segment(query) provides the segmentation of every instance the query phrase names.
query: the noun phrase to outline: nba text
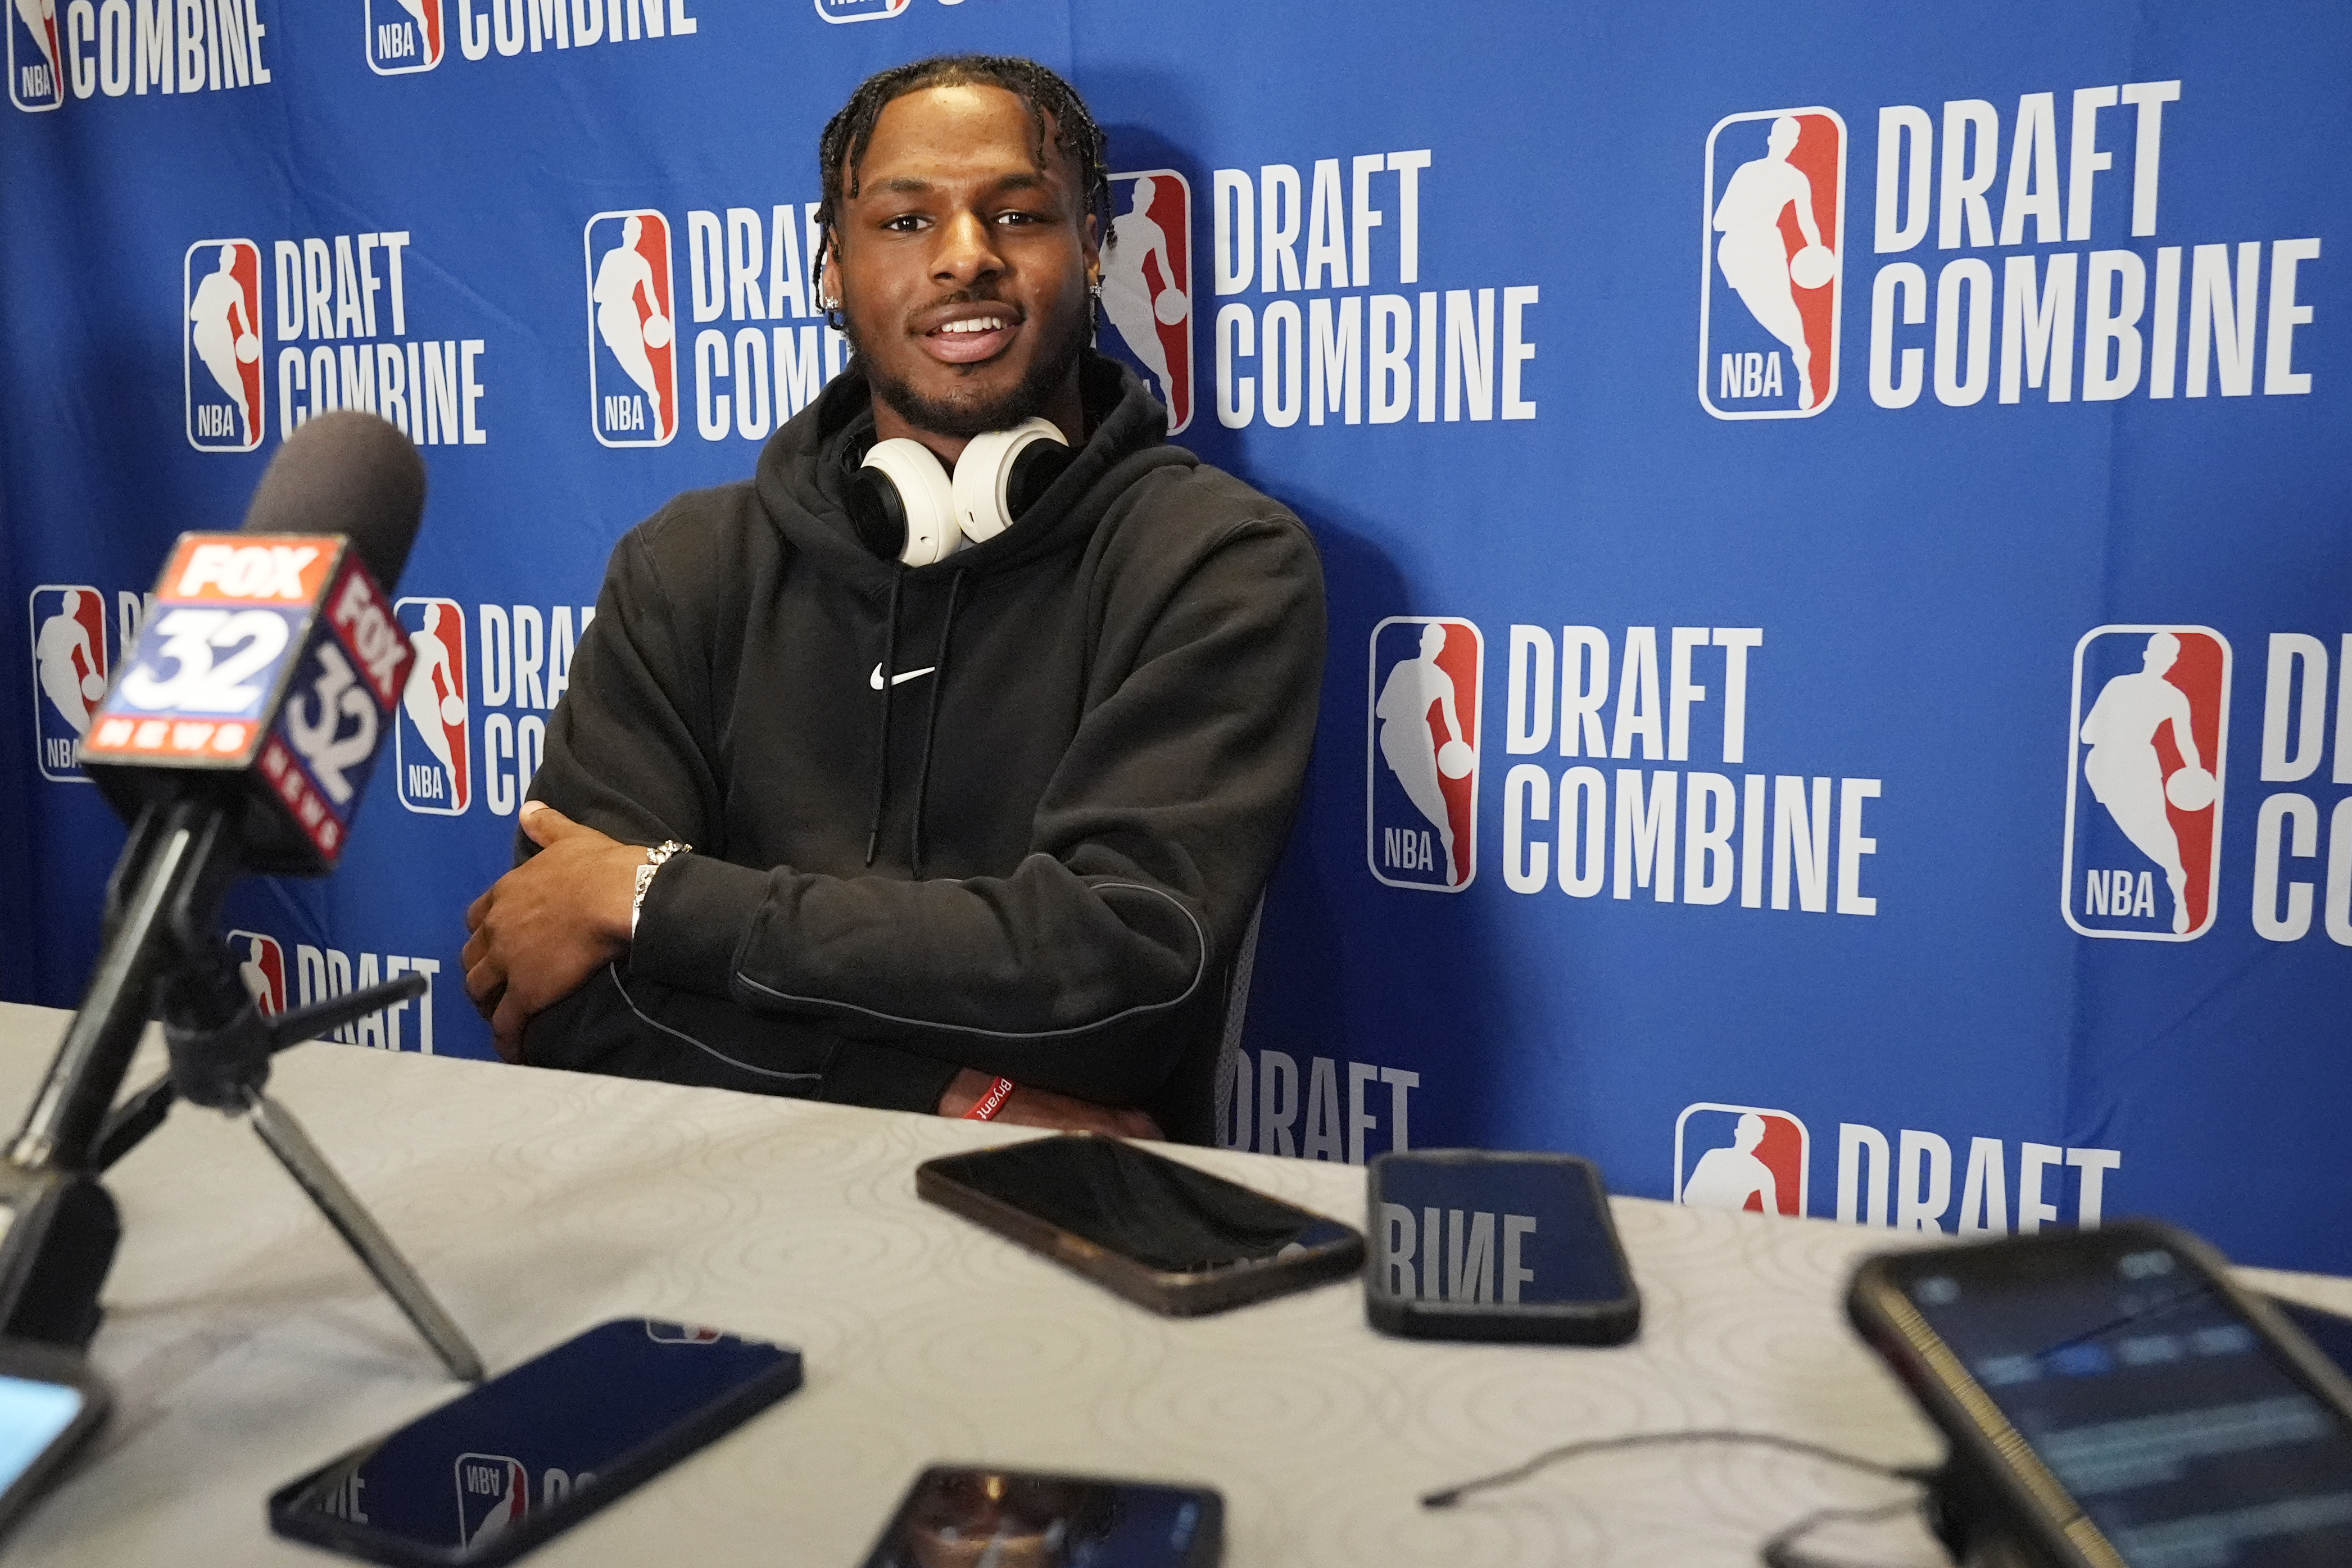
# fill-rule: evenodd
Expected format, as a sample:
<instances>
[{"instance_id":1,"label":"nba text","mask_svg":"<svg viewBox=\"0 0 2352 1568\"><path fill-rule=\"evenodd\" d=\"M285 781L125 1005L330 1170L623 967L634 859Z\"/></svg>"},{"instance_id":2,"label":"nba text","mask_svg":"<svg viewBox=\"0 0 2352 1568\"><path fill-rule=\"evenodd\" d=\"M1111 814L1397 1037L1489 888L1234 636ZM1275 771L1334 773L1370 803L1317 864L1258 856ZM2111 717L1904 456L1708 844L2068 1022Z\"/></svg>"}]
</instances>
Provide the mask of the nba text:
<instances>
[{"instance_id":1,"label":"nba text","mask_svg":"<svg viewBox=\"0 0 2352 1568\"><path fill-rule=\"evenodd\" d=\"M75 97L189 93L268 85L273 78L262 56L268 27L262 22L260 0L71 0L60 9L66 83ZM11 84L18 101L58 96L55 84L24 79L29 72L47 73L47 66L16 61L20 80Z\"/></svg>"},{"instance_id":2,"label":"nba text","mask_svg":"<svg viewBox=\"0 0 2352 1568\"><path fill-rule=\"evenodd\" d=\"M693 321L699 325L725 319L735 328L702 325L692 343L696 429L703 440L761 439L807 405L847 362L848 341L820 319L804 259L819 255L818 203L773 204L765 214L752 206L688 212L688 267ZM803 322L763 328L740 322Z\"/></svg>"},{"instance_id":3,"label":"nba text","mask_svg":"<svg viewBox=\"0 0 2352 1568\"><path fill-rule=\"evenodd\" d=\"M1890 410L1915 406L1931 386L1937 404L2020 403L2031 388L2048 402L2251 395L2309 394L2312 374L2294 370L2296 329L2313 322L2313 307L2298 302L2298 268L2322 255L2317 237L2156 246L2152 258L2121 242L2141 240L2158 237L2166 108L2183 98L2177 79L2022 93L2011 113L1981 98L1945 101L1938 116L1917 105L1886 105L1877 114L1875 253L1912 252L1931 237L1937 250L2006 250L2005 259L1964 255L1935 268L1912 259L1882 264L1872 281L1868 373L1872 400ZM2086 248L2106 237L2116 248Z\"/></svg>"},{"instance_id":4,"label":"nba text","mask_svg":"<svg viewBox=\"0 0 2352 1568\"><path fill-rule=\"evenodd\" d=\"M1229 1112L1216 1130L1219 1146L1360 1165L1384 1150L1370 1146L1370 1135L1381 1131L1381 1109L1388 1113L1386 1152L1409 1149L1410 1092L1421 1084L1418 1072L1321 1057L1309 1058L1303 1078L1299 1061L1288 1053L1268 1048L1257 1051L1255 1074L1247 1052L1241 1057Z\"/></svg>"},{"instance_id":5,"label":"nba text","mask_svg":"<svg viewBox=\"0 0 2352 1568\"><path fill-rule=\"evenodd\" d=\"M412 242L406 229L277 240L274 245L276 309L277 380L281 439L316 414L341 408L365 409L402 427L418 445L483 445L490 439L480 405L488 392L480 378L485 340L412 338L404 251Z\"/></svg>"},{"instance_id":6,"label":"nba text","mask_svg":"<svg viewBox=\"0 0 2352 1568\"><path fill-rule=\"evenodd\" d=\"M1962 1235L2035 1234L2045 1224L2069 1223L2082 1229L2095 1229L2103 1219L2105 1177L2123 1165L2119 1151L2021 1142L2016 1145L2015 1186L2011 1188L2008 1146L1998 1137L1971 1137L1955 1202L1953 1143L1937 1132L1902 1128L1894 1141L1874 1126L1847 1122L1840 1127L1836 1217L1841 1221ZM2071 1214L2062 1212L2069 1187L2074 1196Z\"/></svg>"},{"instance_id":7,"label":"nba text","mask_svg":"<svg viewBox=\"0 0 2352 1568\"><path fill-rule=\"evenodd\" d=\"M1213 180L1214 293L1292 296L1257 306L1238 300L1220 306L1213 325L1217 416L1226 427L1314 426L1396 423L1412 416L1423 421L1534 420L1538 409L1527 384L1528 366L1538 355L1527 314L1540 302L1536 285L1362 293L1381 284L1413 285L1421 280L1421 177L1433 164L1430 149L1318 159L1305 176L1293 163L1215 171Z\"/></svg>"},{"instance_id":8,"label":"nba text","mask_svg":"<svg viewBox=\"0 0 2352 1568\"><path fill-rule=\"evenodd\" d=\"M1642 888L1658 903L1726 904L1737 894L1741 908L1874 916L1878 900L1863 890L1863 858L1877 852L1877 840L1864 833L1864 805L1882 795L1880 779L1614 768L1579 763L1558 771L1532 761L1512 766L1503 788L1503 874L1512 891L1533 895L1552 885L1571 897L1629 900ZM1694 719L1717 740L1716 753L1726 765L1745 762L1750 655L1765 644L1761 627L1671 626L1639 626L1626 628L1612 698L1611 637L1598 626L1511 626L1505 735L1507 752L1625 761L1690 761ZM1721 700L1710 705L1710 685L1718 681Z\"/></svg>"},{"instance_id":9,"label":"nba text","mask_svg":"<svg viewBox=\"0 0 2352 1568\"><path fill-rule=\"evenodd\" d=\"M1536 1216L1427 1206L1420 1210L1384 1202L1375 1242L1374 1289L1388 1296L1480 1303L1518 1303L1523 1288L1535 1283L1535 1271L1521 1265L1525 1240L1539 1228Z\"/></svg>"}]
</instances>

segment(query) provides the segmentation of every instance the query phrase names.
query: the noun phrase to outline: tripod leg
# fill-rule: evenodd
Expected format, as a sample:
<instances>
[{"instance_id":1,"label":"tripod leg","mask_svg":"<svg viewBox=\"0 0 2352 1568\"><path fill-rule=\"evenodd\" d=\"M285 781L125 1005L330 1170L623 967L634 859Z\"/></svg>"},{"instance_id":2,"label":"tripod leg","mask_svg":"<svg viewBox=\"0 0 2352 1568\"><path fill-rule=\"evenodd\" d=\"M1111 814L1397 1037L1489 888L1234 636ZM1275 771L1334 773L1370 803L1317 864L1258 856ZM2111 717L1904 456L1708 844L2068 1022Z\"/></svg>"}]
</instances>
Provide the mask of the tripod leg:
<instances>
[{"instance_id":1,"label":"tripod leg","mask_svg":"<svg viewBox=\"0 0 2352 1568\"><path fill-rule=\"evenodd\" d=\"M463 1333L365 1208L342 1182L289 1112L259 1090L249 1090L247 1103L255 1131L340 1234L442 1360L454 1377L477 1384L485 1376L485 1367Z\"/></svg>"},{"instance_id":2,"label":"tripod leg","mask_svg":"<svg viewBox=\"0 0 2352 1568\"><path fill-rule=\"evenodd\" d=\"M90 1157L91 1171L102 1173L161 1125L175 1099L174 1084L168 1074L143 1088L116 1108L101 1124Z\"/></svg>"}]
</instances>

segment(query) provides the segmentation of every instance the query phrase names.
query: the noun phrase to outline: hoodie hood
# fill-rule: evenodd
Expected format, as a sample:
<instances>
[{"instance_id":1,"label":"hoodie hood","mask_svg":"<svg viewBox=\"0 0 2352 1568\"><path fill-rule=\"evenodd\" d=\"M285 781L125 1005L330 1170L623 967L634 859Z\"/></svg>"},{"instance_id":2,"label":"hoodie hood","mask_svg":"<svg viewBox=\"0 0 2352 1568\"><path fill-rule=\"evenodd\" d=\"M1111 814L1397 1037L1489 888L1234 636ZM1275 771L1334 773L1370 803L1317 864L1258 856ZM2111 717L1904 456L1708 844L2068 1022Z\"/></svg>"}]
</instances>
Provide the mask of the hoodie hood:
<instances>
[{"instance_id":1,"label":"hoodie hood","mask_svg":"<svg viewBox=\"0 0 2352 1568\"><path fill-rule=\"evenodd\" d=\"M761 450L754 485L762 508L793 552L814 568L872 597L887 597L901 574L910 583L958 575L990 576L1085 542L1117 499L1150 468L1197 465L1190 451L1166 444L1167 413L1131 369L1088 350L1080 363L1081 398L1090 433L1068 468L1011 528L989 542L967 545L935 565L910 569L871 553L858 540L846 510L847 479L876 439L869 385L856 359L829 384L817 399L776 431Z\"/></svg>"}]
</instances>

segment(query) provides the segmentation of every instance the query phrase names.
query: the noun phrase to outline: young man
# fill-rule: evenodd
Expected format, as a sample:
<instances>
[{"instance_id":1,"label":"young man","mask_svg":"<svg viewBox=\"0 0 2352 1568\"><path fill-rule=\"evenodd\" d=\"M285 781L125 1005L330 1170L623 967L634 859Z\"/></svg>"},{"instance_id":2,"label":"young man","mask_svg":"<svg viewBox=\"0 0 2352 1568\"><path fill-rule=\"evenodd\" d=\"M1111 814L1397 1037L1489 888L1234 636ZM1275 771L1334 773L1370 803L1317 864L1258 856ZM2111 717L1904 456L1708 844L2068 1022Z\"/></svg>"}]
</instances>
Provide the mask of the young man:
<instances>
[{"instance_id":1,"label":"young man","mask_svg":"<svg viewBox=\"0 0 2352 1568\"><path fill-rule=\"evenodd\" d=\"M469 910L466 984L510 1060L961 1115L1206 1141L1231 970L1295 806L1311 742L1326 632L1319 563L1303 526L1282 507L1164 441L1166 415L1136 378L1087 348L1108 193L1102 136L1067 84L1032 61L960 56L888 70L865 83L821 138L824 302L839 311L856 352L849 369L767 443L753 481L681 496L619 542L523 816L523 859ZM867 548L849 513L852 481L877 440L910 438L950 470L974 437L1039 415L1076 452L1068 468L1001 534L917 568Z\"/></svg>"}]
</instances>

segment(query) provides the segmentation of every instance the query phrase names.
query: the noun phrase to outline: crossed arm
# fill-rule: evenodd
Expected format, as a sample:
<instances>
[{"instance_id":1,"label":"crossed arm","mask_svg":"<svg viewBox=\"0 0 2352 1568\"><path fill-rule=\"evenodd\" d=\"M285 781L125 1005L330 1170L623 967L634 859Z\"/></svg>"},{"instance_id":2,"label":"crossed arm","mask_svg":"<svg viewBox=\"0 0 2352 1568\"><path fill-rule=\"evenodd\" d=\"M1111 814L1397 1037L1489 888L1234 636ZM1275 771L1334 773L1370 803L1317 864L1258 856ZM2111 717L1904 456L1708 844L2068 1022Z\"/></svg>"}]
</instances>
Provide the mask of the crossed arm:
<instances>
[{"instance_id":1,"label":"crossed arm","mask_svg":"<svg viewBox=\"0 0 2352 1568\"><path fill-rule=\"evenodd\" d=\"M622 843L537 801L522 807L521 826L541 852L497 880L467 911L469 938L461 955L467 994L491 1022L496 1049L509 1062L521 1062L523 1028L532 1016L571 993L606 963L626 955L635 872L645 862L645 847ZM1150 1116L1139 1110L1107 1106L1028 1086L1018 1086L992 1120L1016 1124L1101 1131L1129 1137L1158 1138L1161 1132ZM993 1083L992 1076L966 1068L950 1083L938 1106L939 1115L961 1117L976 1103Z\"/></svg>"}]
</instances>

